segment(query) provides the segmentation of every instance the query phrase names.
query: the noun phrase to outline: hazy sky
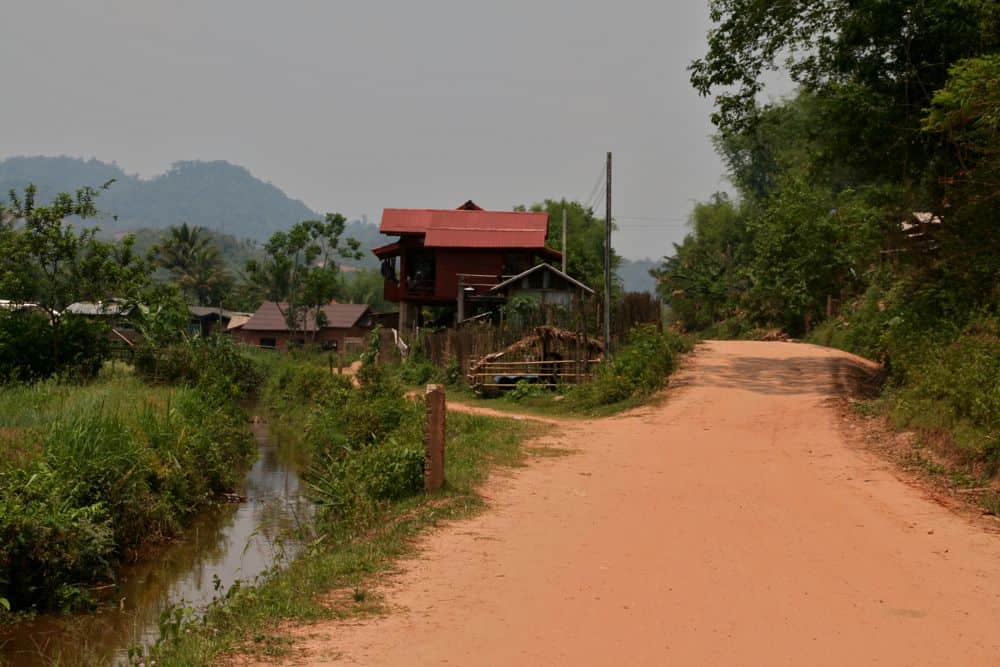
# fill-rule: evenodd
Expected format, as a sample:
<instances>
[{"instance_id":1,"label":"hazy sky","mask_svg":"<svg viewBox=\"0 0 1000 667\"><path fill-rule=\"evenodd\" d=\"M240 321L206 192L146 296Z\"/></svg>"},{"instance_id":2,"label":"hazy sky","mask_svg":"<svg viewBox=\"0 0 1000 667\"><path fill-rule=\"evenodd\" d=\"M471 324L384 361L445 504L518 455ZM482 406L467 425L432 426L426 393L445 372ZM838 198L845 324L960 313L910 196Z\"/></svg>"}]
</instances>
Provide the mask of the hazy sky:
<instances>
[{"instance_id":1,"label":"hazy sky","mask_svg":"<svg viewBox=\"0 0 1000 667\"><path fill-rule=\"evenodd\" d=\"M710 103L696 95L687 81L687 63L703 53L708 21L706 0L637 0L367 1L279 1L5 0L0 8L0 77L4 91L0 112L0 156L64 154L117 161L125 171L151 177L181 159L224 159L244 166L320 212L334 211L378 221L382 207L454 207L470 197L486 208L504 209L554 196L586 200L592 193L608 149L614 152L614 213L621 227L614 245L625 257L661 257L681 238L692 203L725 186L720 162L711 147Z\"/></svg>"}]
</instances>

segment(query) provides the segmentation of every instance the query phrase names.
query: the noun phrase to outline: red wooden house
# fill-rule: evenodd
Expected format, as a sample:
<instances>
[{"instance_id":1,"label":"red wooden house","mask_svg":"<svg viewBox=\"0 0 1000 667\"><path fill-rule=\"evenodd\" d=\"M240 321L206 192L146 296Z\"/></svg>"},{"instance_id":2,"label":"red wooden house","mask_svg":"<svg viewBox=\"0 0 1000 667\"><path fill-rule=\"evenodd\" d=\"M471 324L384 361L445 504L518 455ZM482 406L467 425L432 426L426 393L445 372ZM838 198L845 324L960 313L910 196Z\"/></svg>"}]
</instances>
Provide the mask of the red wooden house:
<instances>
[{"instance_id":1,"label":"red wooden house","mask_svg":"<svg viewBox=\"0 0 1000 667\"><path fill-rule=\"evenodd\" d=\"M380 229L383 234L400 237L396 242L373 249L373 253L382 260L385 299L400 304L399 329L404 330L419 324L421 307L454 305L457 309L461 277L472 277L488 286L498 284L502 277L521 273L543 261L561 259L561 253L546 247L548 217L547 213L495 211L486 211L470 200L457 209L384 209Z\"/></svg>"}]
</instances>

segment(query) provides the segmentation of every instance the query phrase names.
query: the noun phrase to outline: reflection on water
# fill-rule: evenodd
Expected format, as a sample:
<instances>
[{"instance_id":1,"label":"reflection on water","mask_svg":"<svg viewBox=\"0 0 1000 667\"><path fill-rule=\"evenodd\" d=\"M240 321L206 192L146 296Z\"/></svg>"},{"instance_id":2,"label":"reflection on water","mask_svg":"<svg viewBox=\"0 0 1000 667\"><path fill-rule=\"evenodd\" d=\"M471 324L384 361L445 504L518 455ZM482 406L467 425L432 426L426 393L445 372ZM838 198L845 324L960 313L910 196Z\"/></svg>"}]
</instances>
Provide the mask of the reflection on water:
<instances>
[{"instance_id":1,"label":"reflection on water","mask_svg":"<svg viewBox=\"0 0 1000 667\"><path fill-rule=\"evenodd\" d=\"M156 641L160 613L173 604L200 609L238 580L250 581L275 564L293 557L297 547L293 535L311 523L312 506L300 493L300 481L294 469L279 456L278 447L271 442L266 424L254 424L254 433L261 453L246 477L240 492L246 501L213 508L193 522L180 540L158 555L155 559L122 568L118 587L113 592L112 605L95 613L66 616L43 616L18 628L14 636L0 638L0 663L15 665L43 665L55 660L65 664L113 664L126 659L129 646Z\"/></svg>"}]
</instances>

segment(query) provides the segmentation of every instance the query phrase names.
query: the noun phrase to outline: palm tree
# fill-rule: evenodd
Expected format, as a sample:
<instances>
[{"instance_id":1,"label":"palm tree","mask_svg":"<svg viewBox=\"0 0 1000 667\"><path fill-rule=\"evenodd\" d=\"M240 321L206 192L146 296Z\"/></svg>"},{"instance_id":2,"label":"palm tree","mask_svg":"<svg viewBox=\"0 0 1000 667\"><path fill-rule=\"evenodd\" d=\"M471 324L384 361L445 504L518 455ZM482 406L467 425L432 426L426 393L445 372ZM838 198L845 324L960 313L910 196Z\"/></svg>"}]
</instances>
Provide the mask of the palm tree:
<instances>
[{"instance_id":1,"label":"palm tree","mask_svg":"<svg viewBox=\"0 0 1000 667\"><path fill-rule=\"evenodd\" d=\"M152 247L156 263L167 270L185 272L190 266L195 256L200 252L210 247L214 247L210 238L203 227L197 226L190 226L185 222L178 226L170 226L160 242Z\"/></svg>"},{"instance_id":2,"label":"palm tree","mask_svg":"<svg viewBox=\"0 0 1000 667\"><path fill-rule=\"evenodd\" d=\"M169 271L173 278L185 293L200 305L217 305L223 293L231 285L232 280L219 253L218 247L203 227L184 224L177 226L171 226L159 244L155 245L152 250L154 259L157 265Z\"/></svg>"},{"instance_id":3,"label":"palm tree","mask_svg":"<svg viewBox=\"0 0 1000 667\"><path fill-rule=\"evenodd\" d=\"M199 305L216 305L220 303L223 296L233 284L233 280L221 259L215 247L209 247L202 250L194 256L188 270L177 278L181 289L195 298Z\"/></svg>"}]
</instances>

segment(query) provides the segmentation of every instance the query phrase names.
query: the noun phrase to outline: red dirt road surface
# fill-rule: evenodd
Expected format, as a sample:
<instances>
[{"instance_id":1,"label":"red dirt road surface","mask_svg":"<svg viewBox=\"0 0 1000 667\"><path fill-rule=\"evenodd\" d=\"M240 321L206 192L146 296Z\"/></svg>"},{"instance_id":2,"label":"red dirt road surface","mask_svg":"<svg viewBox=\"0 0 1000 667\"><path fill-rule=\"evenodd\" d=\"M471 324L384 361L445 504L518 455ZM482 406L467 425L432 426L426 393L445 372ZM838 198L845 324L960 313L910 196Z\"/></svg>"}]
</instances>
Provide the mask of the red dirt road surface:
<instances>
[{"instance_id":1,"label":"red dirt road surface","mask_svg":"<svg viewBox=\"0 0 1000 667\"><path fill-rule=\"evenodd\" d=\"M569 423L553 437L574 454L539 459L508 477L495 479L486 491L493 507L482 515L438 530L423 540L420 558L402 564L402 573L382 591L393 611L382 618L306 626L294 632L309 664L420 665L1000 665L1000 537L937 504L918 489L898 480L885 464L847 444L832 399L838 392L837 377L861 361L834 350L789 343L715 342L701 345L677 378L666 402L609 419Z\"/></svg>"}]
</instances>

